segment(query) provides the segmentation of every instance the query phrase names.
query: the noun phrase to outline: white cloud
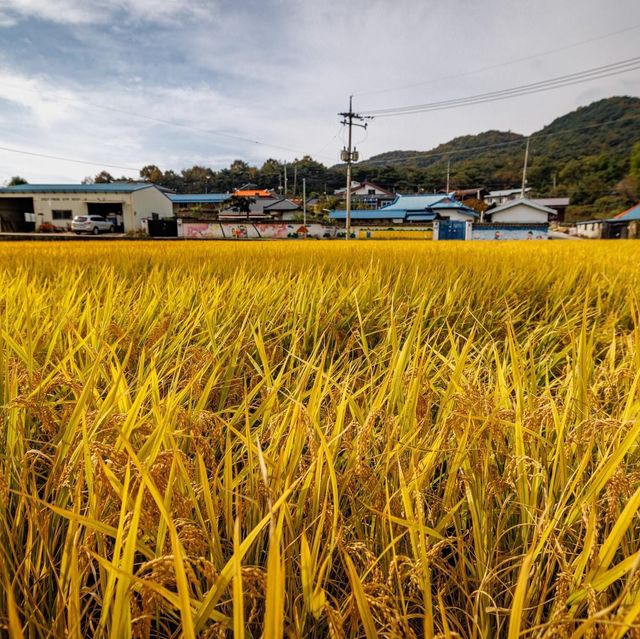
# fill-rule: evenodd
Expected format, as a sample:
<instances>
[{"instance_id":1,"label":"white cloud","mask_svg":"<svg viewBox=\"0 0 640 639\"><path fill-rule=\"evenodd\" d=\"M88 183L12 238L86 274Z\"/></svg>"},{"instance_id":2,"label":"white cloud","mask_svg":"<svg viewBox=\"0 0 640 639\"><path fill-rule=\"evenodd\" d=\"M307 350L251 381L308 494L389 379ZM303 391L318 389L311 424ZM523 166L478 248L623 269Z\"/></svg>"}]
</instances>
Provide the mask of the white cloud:
<instances>
[{"instance_id":1,"label":"white cloud","mask_svg":"<svg viewBox=\"0 0 640 639\"><path fill-rule=\"evenodd\" d=\"M215 3L205 0L44 0L3 0L3 5L0 9L0 26L12 26L20 19L39 19L61 24L75 25L98 24L108 23L114 16L122 12L134 18L138 18L153 22L164 22L174 19L188 20L210 16Z\"/></svg>"},{"instance_id":2,"label":"white cloud","mask_svg":"<svg viewBox=\"0 0 640 639\"><path fill-rule=\"evenodd\" d=\"M479 69L618 30L640 22L640 6L632 0L621 0L614 5L603 0L540 0L536 3L507 0L431 2L408 0L173 0L1 0L0 23L37 18L68 26L73 37L54 48L64 59L63 65L35 42L12 56L7 46L0 60L0 114L5 132L15 129L31 148L55 154L134 166L151 162L176 170L197 162L220 168L236 157L258 163L270 156L286 160L310 152L329 165L338 159L338 111L346 109L349 93L356 93L355 109L389 107L464 96L537 81L636 55L637 31L486 72ZM455 136L495 128L528 133L589 100L616 94L640 95L638 73L591 84L477 107L372 121L368 133L356 132L362 157L392 149L428 149ZM120 110L187 125L183 129L118 112ZM67 165L71 175L81 177L94 169ZM239 137L274 144L277 148L242 141ZM35 172L41 161L29 160L26 167ZM229 135L215 135L193 129L219 130ZM373 95L369 91L388 87L395 90ZM44 25L59 34L64 28ZM25 28L24 38L35 37ZM13 27L19 35L22 22Z\"/></svg>"}]
</instances>

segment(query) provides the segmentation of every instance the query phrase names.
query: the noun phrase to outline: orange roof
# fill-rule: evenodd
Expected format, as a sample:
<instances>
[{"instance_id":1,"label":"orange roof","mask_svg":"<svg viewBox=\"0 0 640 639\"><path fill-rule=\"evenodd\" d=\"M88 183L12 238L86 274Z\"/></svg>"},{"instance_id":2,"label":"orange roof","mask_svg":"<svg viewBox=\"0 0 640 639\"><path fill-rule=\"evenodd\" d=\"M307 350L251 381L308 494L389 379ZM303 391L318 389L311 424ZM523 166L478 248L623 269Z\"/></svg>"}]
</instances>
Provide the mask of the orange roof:
<instances>
[{"instance_id":1,"label":"orange roof","mask_svg":"<svg viewBox=\"0 0 640 639\"><path fill-rule=\"evenodd\" d=\"M251 190L238 190L234 191L233 195L241 197L271 197L271 193L265 189L255 189Z\"/></svg>"}]
</instances>

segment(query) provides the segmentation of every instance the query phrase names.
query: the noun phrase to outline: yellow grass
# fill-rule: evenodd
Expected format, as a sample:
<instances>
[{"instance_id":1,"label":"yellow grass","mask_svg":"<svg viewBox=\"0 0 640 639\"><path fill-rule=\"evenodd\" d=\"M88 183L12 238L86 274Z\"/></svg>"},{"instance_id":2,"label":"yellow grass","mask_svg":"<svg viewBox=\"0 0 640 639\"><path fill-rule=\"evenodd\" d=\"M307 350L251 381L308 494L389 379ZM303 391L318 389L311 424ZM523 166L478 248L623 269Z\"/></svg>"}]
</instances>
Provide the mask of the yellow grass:
<instances>
[{"instance_id":1,"label":"yellow grass","mask_svg":"<svg viewBox=\"0 0 640 639\"><path fill-rule=\"evenodd\" d=\"M640 244L621 242L430 243L394 242L163 243L159 242L0 244L0 633L20 637L407 637L640 637L640 518Z\"/></svg>"}]
</instances>

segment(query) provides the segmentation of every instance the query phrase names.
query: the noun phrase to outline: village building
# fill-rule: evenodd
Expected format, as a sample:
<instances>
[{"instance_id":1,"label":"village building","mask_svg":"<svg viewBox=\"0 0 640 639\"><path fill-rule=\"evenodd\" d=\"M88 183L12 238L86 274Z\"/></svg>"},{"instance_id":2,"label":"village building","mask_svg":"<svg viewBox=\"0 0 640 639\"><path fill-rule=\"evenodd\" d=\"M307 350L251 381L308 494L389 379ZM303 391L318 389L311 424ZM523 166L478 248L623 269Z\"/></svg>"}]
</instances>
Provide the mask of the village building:
<instances>
[{"instance_id":1,"label":"village building","mask_svg":"<svg viewBox=\"0 0 640 639\"><path fill-rule=\"evenodd\" d=\"M555 210L537 203L536 201L523 198L508 201L508 202L491 210L487 210L484 214L484 218L494 224L498 223L543 224L548 224L550 217L555 215Z\"/></svg>"},{"instance_id":2,"label":"village building","mask_svg":"<svg viewBox=\"0 0 640 639\"><path fill-rule=\"evenodd\" d=\"M371 224L404 224L433 222L435 219L457 221L471 221L478 217L478 213L459 202L449 195L438 194L440 195L397 195L393 202L377 210L357 209L351 209L351 220ZM346 210L335 210L330 213L330 218L337 221L346 221Z\"/></svg>"},{"instance_id":3,"label":"village building","mask_svg":"<svg viewBox=\"0 0 640 639\"><path fill-rule=\"evenodd\" d=\"M270 204L264 205L263 212L271 216L273 219L285 221L295 221L302 218L302 210L299 204L292 200L285 198L281 198Z\"/></svg>"},{"instance_id":4,"label":"village building","mask_svg":"<svg viewBox=\"0 0 640 639\"><path fill-rule=\"evenodd\" d=\"M195 194L175 194L171 193L168 197L172 203L174 214L178 216L183 213L191 211L206 210L215 210L231 198L230 194L223 193Z\"/></svg>"},{"instance_id":5,"label":"village building","mask_svg":"<svg viewBox=\"0 0 640 639\"><path fill-rule=\"evenodd\" d=\"M602 219L596 220L583 220L575 223L576 235L581 238L596 239L601 239L603 232L603 228L606 221Z\"/></svg>"},{"instance_id":6,"label":"village building","mask_svg":"<svg viewBox=\"0 0 640 639\"><path fill-rule=\"evenodd\" d=\"M625 238L636 238L640 237L640 204L636 204L630 208L618 214L612 219L608 221L609 228L611 229L613 236L618 229L619 229Z\"/></svg>"},{"instance_id":7,"label":"village building","mask_svg":"<svg viewBox=\"0 0 640 639\"><path fill-rule=\"evenodd\" d=\"M576 235L579 237L595 239L623 239L636 238L640 237L640 204L636 204L630 208L618 214L611 218L598 220L592 220L576 222Z\"/></svg>"},{"instance_id":8,"label":"village building","mask_svg":"<svg viewBox=\"0 0 640 639\"><path fill-rule=\"evenodd\" d=\"M483 215L483 223L473 226L472 239L477 240L518 240L549 239L549 219L556 213L553 209L540 205L535 201L524 198L519 198L487 211Z\"/></svg>"},{"instance_id":9,"label":"village building","mask_svg":"<svg viewBox=\"0 0 640 639\"><path fill-rule=\"evenodd\" d=\"M532 201L542 206L553 209L555 212L554 221L562 222L565 220L566 210L570 203L570 198L566 197L554 197L552 198L534 198Z\"/></svg>"},{"instance_id":10,"label":"village building","mask_svg":"<svg viewBox=\"0 0 640 639\"><path fill-rule=\"evenodd\" d=\"M485 198L489 193L487 189L483 187L476 187L478 188L464 189L459 189L454 191L454 197L459 201L463 203L467 201L474 200L480 202L484 202Z\"/></svg>"},{"instance_id":11,"label":"village building","mask_svg":"<svg viewBox=\"0 0 640 639\"><path fill-rule=\"evenodd\" d=\"M381 208L386 203L392 202L396 196L394 193L375 184L367 181L362 182L352 181L350 190L352 201L366 204L373 209ZM334 190L334 196L341 198L345 198L347 193L347 187Z\"/></svg>"},{"instance_id":12,"label":"village building","mask_svg":"<svg viewBox=\"0 0 640 639\"><path fill-rule=\"evenodd\" d=\"M149 183L121 182L100 184L25 184L0 189L0 230L4 231L25 232L37 230L44 225L64 230L70 229L72 219L77 216L99 215L112 221L115 229L126 232L143 229L143 221L147 219L173 217L173 206L165 190Z\"/></svg>"},{"instance_id":13,"label":"village building","mask_svg":"<svg viewBox=\"0 0 640 639\"><path fill-rule=\"evenodd\" d=\"M485 203L489 205L501 205L507 202L522 197L522 188L517 189L496 190L488 193L484 199ZM525 189L525 196L532 190L529 187Z\"/></svg>"},{"instance_id":14,"label":"village building","mask_svg":"<svg viewBox=\"0 0 640 639\"><path fill-rule=\"evenodd\" d=\"M266 189L254 188L243 188L241 189L237 189L233 192L233 196L239 197L260 198L274 198L274 193Z\"/></svg>"},{"instance_id":15,"label":"village building","mask_svg":"<svg viewBox=\"0 0 640 639\"><path fill-rule=\"evenodd\" d=\"M218 218L225 219L242 218L260 220L295 220L302 215L300 206L291 200L279 197L270 196L268 197L260 197L250 198L249 205L249 212L244 212L238 211L230 201L220 212Z\"/></svg>"}]
</instances>

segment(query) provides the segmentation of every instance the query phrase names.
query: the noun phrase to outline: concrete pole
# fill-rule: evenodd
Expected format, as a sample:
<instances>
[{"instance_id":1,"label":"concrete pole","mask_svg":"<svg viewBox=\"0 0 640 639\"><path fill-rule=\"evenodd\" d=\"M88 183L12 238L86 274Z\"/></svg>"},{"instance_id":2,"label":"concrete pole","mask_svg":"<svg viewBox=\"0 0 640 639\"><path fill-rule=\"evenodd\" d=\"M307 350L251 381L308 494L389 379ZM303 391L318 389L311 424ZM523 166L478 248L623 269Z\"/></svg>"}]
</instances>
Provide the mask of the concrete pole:
<instances>
[{"instance_id":1,"label":"concrete pole","mask_svg":"<svg viewBox=\"0 0 640 639\"><path fill-rule=\"evenodd\" d=\"M307 218L307 208L306 187L306 179L304 176L302 181L303 183L303 224L306 228Z\"/></svg>"},{"instance_id":2,"label":"concrete pole","mask_svg":"<svg viewBox=\"0 0 640 639\"><path fill-rule=\"evenodd\" d=\"M528 161L529 153L530 138L527 138L525 153L522 182L521 194L521 198L525 199L526 187L526 178Z\"/></svg>"},{"instance_id":3,"label":"concrete pole","mask_svg":"<svg viewBox=\"0 0 640 639\"><path fill-rule=\"evenodd\" d=\"M348 146L347 175L346 208L346 239L349 240L351 232L351 193L352 171L351 163L352 161L352 121L353 117L352 104L352 99L350 96L350 102L348 118Z\"/></svg>"}]
</instances>

